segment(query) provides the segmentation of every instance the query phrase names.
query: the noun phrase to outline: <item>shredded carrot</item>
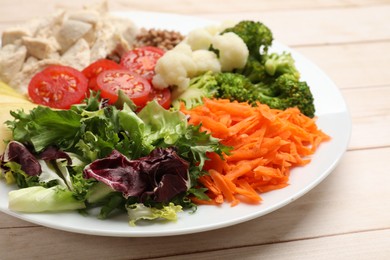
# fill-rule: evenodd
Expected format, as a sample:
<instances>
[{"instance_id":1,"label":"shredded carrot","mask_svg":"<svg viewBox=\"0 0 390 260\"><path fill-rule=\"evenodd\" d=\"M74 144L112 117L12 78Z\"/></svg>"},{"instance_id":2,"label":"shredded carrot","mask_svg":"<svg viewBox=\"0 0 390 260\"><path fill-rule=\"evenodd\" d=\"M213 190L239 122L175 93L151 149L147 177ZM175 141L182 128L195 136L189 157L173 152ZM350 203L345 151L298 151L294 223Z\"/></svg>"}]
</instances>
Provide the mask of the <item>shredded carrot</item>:
<instances>
[{"instance_id":1,"label":"shredded carrot","mask_svg":"<svg viewBox=\"0 0 390 260\"><path fill-rule=\"evenodd\" d=\"M234 102L224 99L204 99L204 104L188 110L182 104L181 111L189 116L189 124L201 125L201 130L209 133L214 137L220 138L222 144L233 147L229 154L224 154L223 158L213 153L208 154L209 159L205 164L204 170L208 171L209 175L205 175L199 178L199 182L208 189L208 194L211 200L205 201L193 198L193 202L198 204L217 205L228 201L233 207L240 202L252 204L259 204L262 200L259 194L273 190L287 187L291 168L308 164L310 160L309 156L313 154L321 143L331 138L316 126L316 118L310 118L304 115L296 108L289 108L284 111L270 108L266 105L258 103L255 107L245 102Z\"/></svg>"}]
</instances>

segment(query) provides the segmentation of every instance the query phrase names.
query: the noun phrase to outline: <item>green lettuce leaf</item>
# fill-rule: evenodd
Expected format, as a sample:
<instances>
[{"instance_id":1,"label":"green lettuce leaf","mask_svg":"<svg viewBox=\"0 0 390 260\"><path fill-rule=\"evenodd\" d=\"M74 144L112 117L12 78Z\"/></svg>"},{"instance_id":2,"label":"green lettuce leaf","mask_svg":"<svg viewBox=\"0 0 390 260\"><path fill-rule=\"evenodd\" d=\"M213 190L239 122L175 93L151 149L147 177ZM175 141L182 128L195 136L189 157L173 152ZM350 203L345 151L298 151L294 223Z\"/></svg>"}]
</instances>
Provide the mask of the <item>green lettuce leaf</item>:
<instances>
[{"instance_id":1,"label":"green lettuce leaf","mask_svg":"<svg viewBox=\"0 0 390 260\"><path fill-rule=\"evenodd\" d=\"M177 213L182 211L182 206L170 203L166 206L164 206L160 209L146 206L140 203L136 203L126 207L129 217L129 221L130 225L135 225L137 221L142 220L153 220L158 219L174 221L177 219Z\"/></svg>"},{"instance_id":2,"label":"green lettuce leaf","mask_svg":"<svg viewBox=\"0 0 390 260\"><path fill-rule=\"evenodd\" d=\"M61 160L52 160L50 161L38 160L41 166L42 172L38 177L39 181L42 183L48 183L52 181L57 181L58 185L66 189L72 190L73 188L70 175L68 170L66 166L66 162L64 162Z\"/></svg>"},{"instance_id":3,"label":"green lettuce leaf","mask_svg":"<svg viewBox=\"0 0 390 260\"><path fill-rule=\"evenodd\" d=\"M41 186L35 186L31 187L15 190L9 192L9 209L13 211L33 213L40 212L56 211L73 210L86 208L84 202L78 200L74 197L72 192L59 186L54 186L50 188L46 188Z\"/></svg>"},{"instance_id":4,"label":"green lettuce leaf","mask_svg":"<svg viewBox=\"0 0 390 260\"><path fill-rule=\"evenodd\" d=\"M118 114L118 118L120 127L125 131L126 135L131 141L130 146L128 149L131 152L127 151L123 154L129 155L129 157L135 159L150 153L154 148L148 141L145 137L145 130L146 126L145 122L134 113L130 107L125 104L123 108Z\"/></svg>"},{"instance_id":5,"label":"green lettuce leaf","mask_svg":"<svg viewBox=\"0 0 390 260\"><path fill-rule=\"evenodd\" d=\"M81 115L71 110L53 110L47 107L38 106L31 111L29 115L21 111L15 112L11 112L11 115L16 119L13 121L7 121L6 123L13 132L13 136L14 140L24 143L31 144L36 152L39 152L43 150L48 146L55 144L61 147L69 147L73 145L74 141L78 139L77 136L79 132L81 124Z\"/></svg>"},{"instance_id":6,"label":"green lettuce leaf","mask_svg":"<svg viewBox=\"0 0 390 260\"><path fill-rule=\"evenodd\" d=\"M21 168L21 164L11 161L4 164L8 169L4 171L4 175L3 175L5 179L7 184L16 184L19 188L23 188L33 186L40 185L40 182L38 176L30 176L25 173Z\"/></svg>"},{"instance_id":7,"label":"green lettuce leaf","mask_svg":"<svg viewBox=\"0 0 390 260\"><path fill-rule=\"evenodd\" d=\"M166 145L174 145L180 137L184 134L187 127L187 123L186 116L179 111L171 111L167 110L162 107L155 101L150 102L138 113L138 117L144 122L145 126L145 130L144 130L146 142L149 144L156 145L160 142L162 142Z\"/></svg>"}]
</instances>

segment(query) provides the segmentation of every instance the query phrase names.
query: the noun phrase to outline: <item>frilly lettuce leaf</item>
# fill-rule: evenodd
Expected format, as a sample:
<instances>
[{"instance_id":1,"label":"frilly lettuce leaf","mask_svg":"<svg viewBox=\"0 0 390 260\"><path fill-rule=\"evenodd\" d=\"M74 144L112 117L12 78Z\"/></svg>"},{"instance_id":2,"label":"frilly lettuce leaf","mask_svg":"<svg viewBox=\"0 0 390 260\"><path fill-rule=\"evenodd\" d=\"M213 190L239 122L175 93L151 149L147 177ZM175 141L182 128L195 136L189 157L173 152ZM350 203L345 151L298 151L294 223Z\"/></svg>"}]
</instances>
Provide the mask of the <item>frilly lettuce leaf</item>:
<instances>
[{"instance_id":1,"label":"frilly lettuce leaf","mask_svg":"<svg viewBox=\"0 0 390 260\"><path fill-rule=\"evenodd\" d=\"M134 226L138 220L148 220L163 219L167 220L174 221L177 219L177 213L182 211L182 206L178 205L174 205L173 203L170 203L166 206L164 206L160 209L146 206L140 203L137 203L127 206L127 210L129 217L129 221L130 225Z\"/></svg>"},{"instance_id":2,"label":"frilly lettuce leaf","mask_svg":"<svg viewBox=\"0 0 390 260\"><path fill-rule=\"evenodd\" d=\"M47 107L38 106L31 111L29 115L22 111L16 112L11 112L11 115L16 119L13 121L7 121L6 123L13 132L13 136L14 140L24 143L31 143L35 151L39 152L52 144L56 144L62 147L69 147L73 145L74 141L79 139L75 137L78 135L81 124L81 116L72 110L53 110Z\"/></svg>"},{"instance_id":3,"label":"frilly lettuce leaf","mask_svg":"<svg viewBox=\"0 0 390 260\"><path fill-rule=\"evenodd\" d=\"M170 111L163 108L155 101L150 102L139 112L138 117L144 122L145 126L145 130L144 130L146 142L150 144L155 144L161 139L165 144L170 145L174 145L179 138L184 134L187 127L187 121L185 115L179 111Z\"/></svg>"}]
</instances>

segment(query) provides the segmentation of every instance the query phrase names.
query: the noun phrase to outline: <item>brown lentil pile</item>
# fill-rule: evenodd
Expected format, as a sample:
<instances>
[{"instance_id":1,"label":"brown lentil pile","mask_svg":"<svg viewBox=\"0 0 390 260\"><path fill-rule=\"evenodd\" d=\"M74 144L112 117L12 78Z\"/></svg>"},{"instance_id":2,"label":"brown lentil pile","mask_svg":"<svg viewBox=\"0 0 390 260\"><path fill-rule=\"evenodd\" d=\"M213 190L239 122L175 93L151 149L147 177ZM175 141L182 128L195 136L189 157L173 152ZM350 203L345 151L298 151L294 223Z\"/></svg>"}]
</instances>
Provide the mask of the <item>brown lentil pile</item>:
<instances>
[{"instance_id":1,"label":"brown lentil pile","mask_svg":"<svg viewBox=\"0 0 390 260\"><path fill-rule=\"evenodd\" d=\"M173 48L178 44L184 39L183 35L176 31L172 31L163 29L149 29L141 28L140 31L136 37L135 47L148 46L153 46L158 47L165 50L169 50Z\"/></svg>"}]
</instances>

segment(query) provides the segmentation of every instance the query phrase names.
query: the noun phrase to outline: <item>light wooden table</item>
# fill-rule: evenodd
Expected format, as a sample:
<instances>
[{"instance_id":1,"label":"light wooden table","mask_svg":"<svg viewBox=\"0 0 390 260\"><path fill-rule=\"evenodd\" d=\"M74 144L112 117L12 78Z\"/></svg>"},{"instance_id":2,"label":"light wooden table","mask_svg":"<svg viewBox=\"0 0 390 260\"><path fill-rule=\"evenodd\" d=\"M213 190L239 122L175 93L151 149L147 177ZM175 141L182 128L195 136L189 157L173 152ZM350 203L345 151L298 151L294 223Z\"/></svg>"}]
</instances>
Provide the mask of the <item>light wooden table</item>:
<instances>
[{"instance_id":1,"label":"light wooden table","mask_svg":"<svg viewBox=\"0 0 390 260\"><path fill-rule=\"evenodd\" d=\"M324 70L339 87L349 106L353 123L352 137L347 152L333 173L319 185L303 197L283 208L260 218L241 224L213 231L187 235L156 238L115 238L83 235L60 231L28 223L0 213L0 259L218 259L390 259L390 0L329 0L270 1L260 0L239 1L235 0L188 0L184 1L150 0L118 0L110 2L111 10L133 10L171 12L218 20L235 19L257 19L263 21L273 30L275 38L300 52ZM0 30L33 17L45 15L58 7L81 9L81 2L89 3L94 1L75 1L44 0L28 1L0 0Z\"/></svg>"}]
</instances>

